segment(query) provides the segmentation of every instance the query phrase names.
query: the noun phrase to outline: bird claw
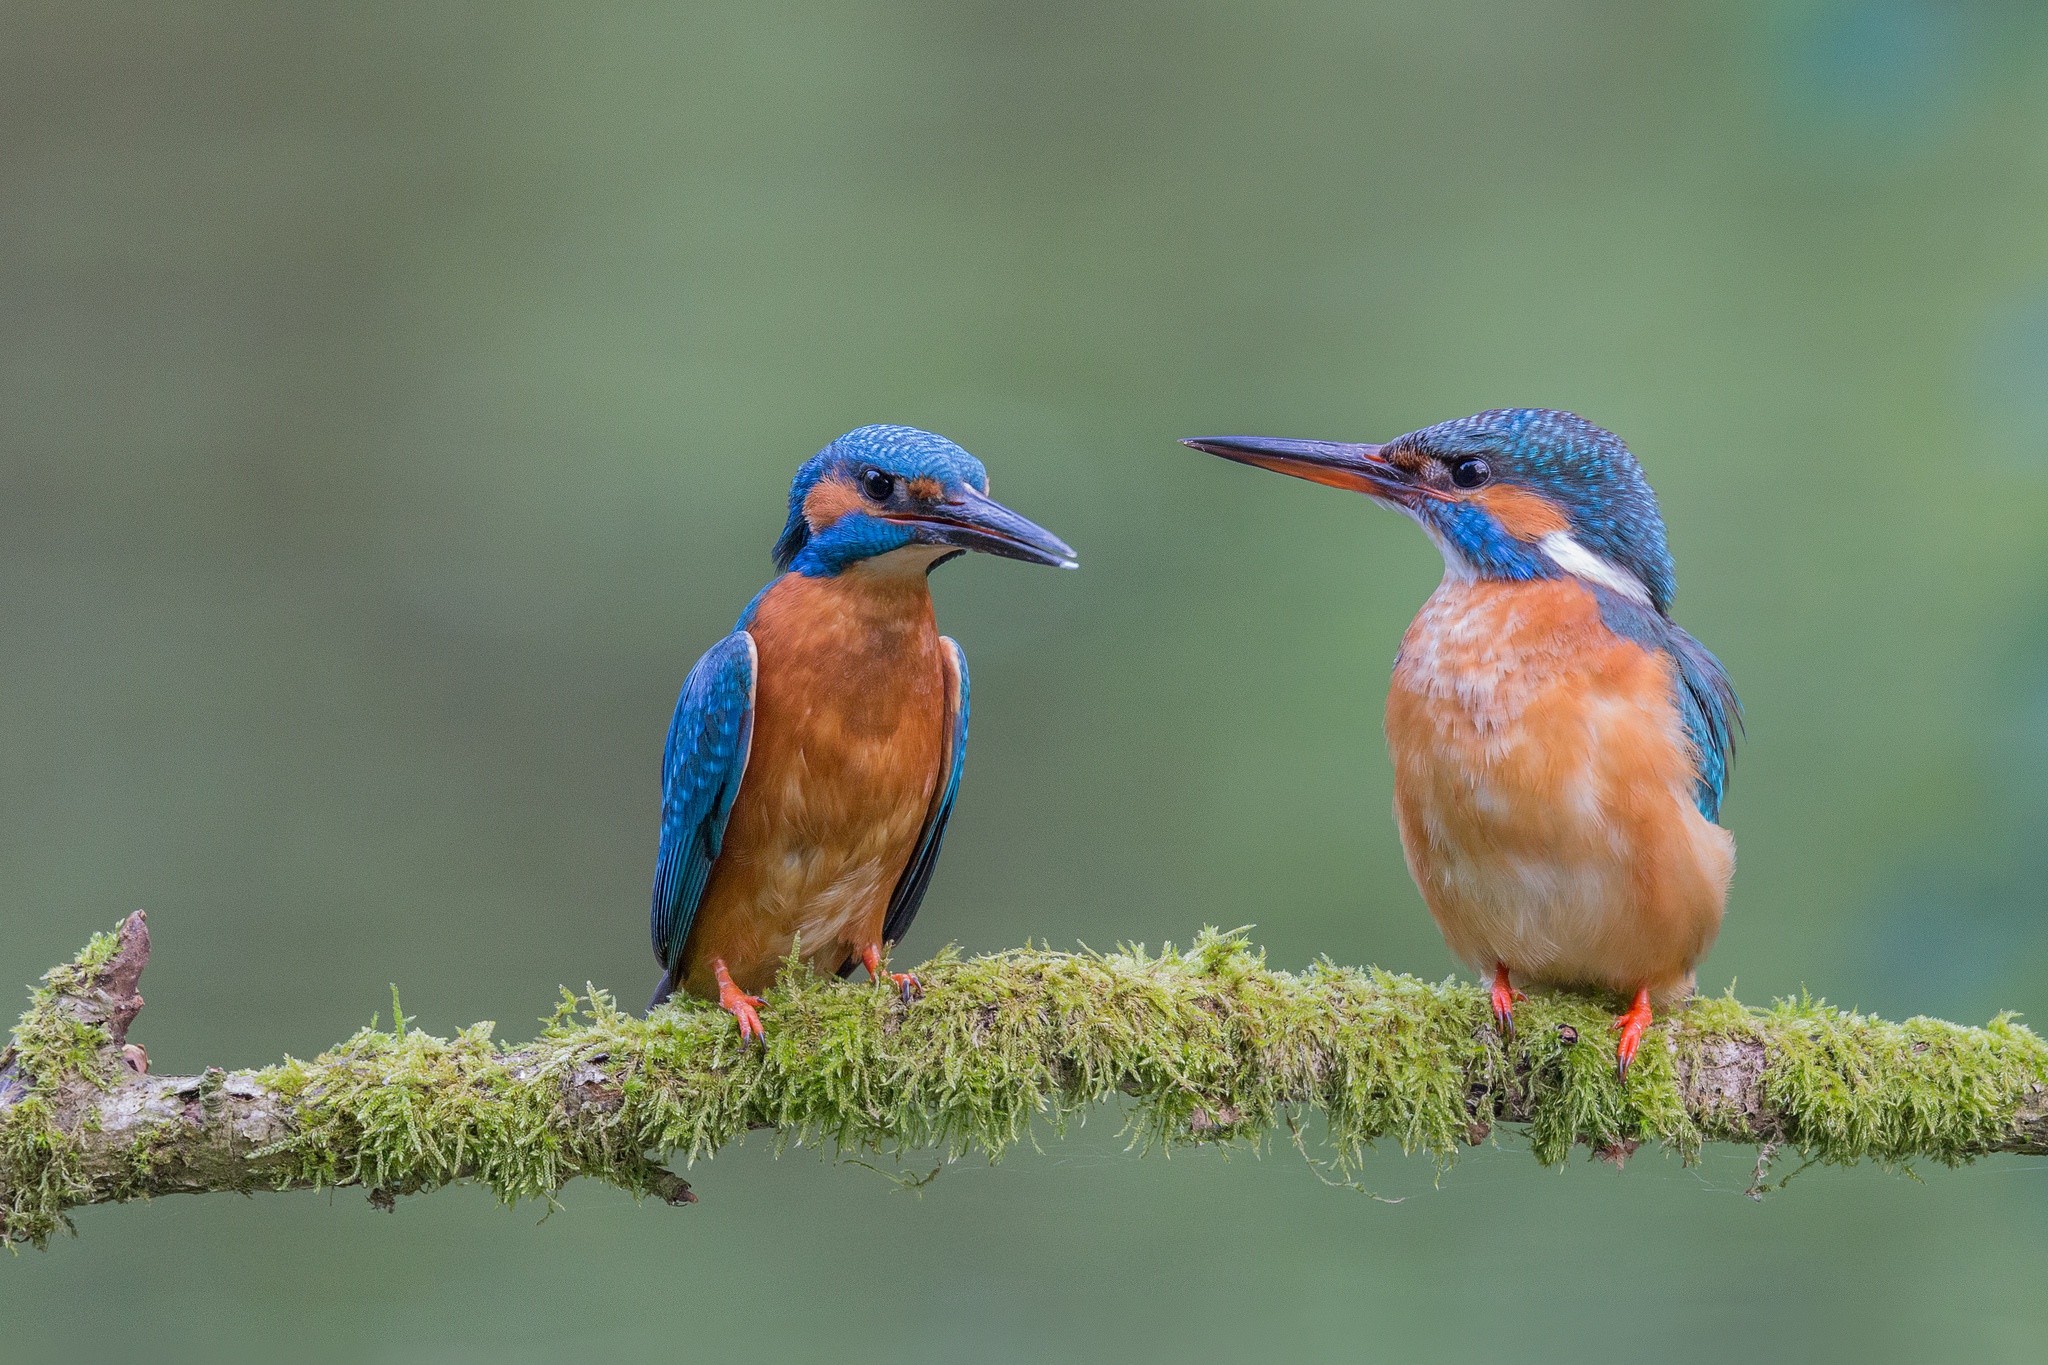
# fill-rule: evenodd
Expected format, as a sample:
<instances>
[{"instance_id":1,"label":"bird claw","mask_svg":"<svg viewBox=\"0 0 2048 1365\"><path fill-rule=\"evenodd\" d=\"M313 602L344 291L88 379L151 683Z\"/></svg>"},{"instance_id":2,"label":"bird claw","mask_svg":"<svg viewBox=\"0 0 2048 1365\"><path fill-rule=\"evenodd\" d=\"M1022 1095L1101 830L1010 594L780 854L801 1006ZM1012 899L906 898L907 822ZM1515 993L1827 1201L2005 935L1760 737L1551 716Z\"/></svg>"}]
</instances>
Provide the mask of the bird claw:
<instances>
[{"instance_id":1,"label":"bird claw","mask_svg":"<svg viewBox=\"0 0 2048 1365\"><path fill-rule=\"evenodd\" d=\"M1526 999L1525 994L1511 985L1507 966L1499 964L1490 991L1492 1011L1499 1032L1504 1039L1512 1032L1513 1004Z\"/></svg>"},{"instance_id":2,"label":"bird claw","mask_svg":"<svg viewBox=\"0 0 2048 1365\"><path fill-rule=\"evenodd\" d=\"M1617 1048L1617 1069L1619 1079L1625 1083L1630 1066L1636 1055L1642 1038L1653 1020L1647 989L1637 991L1629 1009L1615 1019L1615 1025L1620 1032Z\"/></svg>"},{"instance_id":3,"label":"bird claw","mask_svg":"<svg viewBox=\"0 0 2048 1365\"><path fill-rule=\"evenodd\" d=\"M757 1042L765 1046L765 1030L757 1010L766 1004L762 998L734 991L731 995L721 992L720 1007L733 1015L738 1023L742 1048L751 1042Z\"/></svg>"},{"instance_id":4,"label":"bird claw","mask_svg":"<svg viewBox=\"0 0 2048 1365\"><path fill-rule=\"evenodd\" d=\"M914 973L894 973L884 971L884 962L879 944L869 944L861 949L860 960L874 981L878 984L885 980L892 981L905 1004L923 995L923 984Z\"/></svg>"},{"instance_id":5,"label":"bird claw","mask_svg":"<svg viewBox=\"0 0 2048 1365\"><path fill-rule=\"evenodd\" d=\"M714 960L714 971L719 989L718 1006L735 1017L739 1027L742 1049L750 1042L759 1042L765 1049L765 1030L757 1010L765 1005L765 999L741 991L732 979L723 960Z\"/></svg>"},{"instance_id":6,"label":"bird claw","mask_svg":"<svg viewBox=\"0 0 2048 1365\"><path fill-rule=\"evenodd\" d=\"M730 1001L719 1001L739 1023L739 1045L742 1049L750 1043L768 1047L768 1029L764 1029L758 1009L769 1002L756 995L742 995Z\"/></svg>"}]
</instances>

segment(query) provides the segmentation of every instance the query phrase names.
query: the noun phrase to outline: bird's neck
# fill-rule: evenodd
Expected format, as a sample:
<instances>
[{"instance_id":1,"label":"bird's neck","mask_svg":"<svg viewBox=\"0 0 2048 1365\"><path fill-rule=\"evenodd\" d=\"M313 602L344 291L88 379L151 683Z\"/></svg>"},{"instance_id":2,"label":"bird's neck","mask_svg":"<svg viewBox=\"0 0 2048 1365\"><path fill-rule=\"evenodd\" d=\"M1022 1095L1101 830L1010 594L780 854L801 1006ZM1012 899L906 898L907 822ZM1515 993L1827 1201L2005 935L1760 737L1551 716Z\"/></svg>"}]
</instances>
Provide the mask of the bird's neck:
<instances>
[{"instance_id":1,"label":"bird's neck","mask_svg":"<svg viewBox=\"0 0 2048 1365\"><path fill-rule=\"evenodd\" d=\"M817 649L842 652L887 651L905 646L908 635L936 634L933 606L923 571L905 572L887 565L879 572L855 568L824 577L787 572L763 590L741 625L759 637L766 634L795 641L800 640Z\"/></svg>"},{"instance_id":2,"label":"bird's neck","mask_svg":"<svg viewBox=\"0 0 2048 1365\"><path fill-rule=\"evenodd\" d=\"M1650 589L1632 569L1592 551L1568 530L1551 530L1529 541L1508 534L1486 517L1440 517L1422 522L1442 555L1445 567L1444 583L1487 583L1517 585L1571 579L1603 587L1645 607L1654 604Z\"/></svg>"},{"instance_id":3,"label":"bird's neck","mask_svg":"<svg viewBox=\"0 0 2048 1365\"><path fill-rule=\"evenodd\" d=\"M1596 600L1585 586L1569 576L1514 582L1447 575L1405 633L1395 665L1395 687L1444 703L1451 703L1495 723L1510 719L1556 676L1575 667L1583 654L1603 637Z\"/></svg>"}]
</instances>

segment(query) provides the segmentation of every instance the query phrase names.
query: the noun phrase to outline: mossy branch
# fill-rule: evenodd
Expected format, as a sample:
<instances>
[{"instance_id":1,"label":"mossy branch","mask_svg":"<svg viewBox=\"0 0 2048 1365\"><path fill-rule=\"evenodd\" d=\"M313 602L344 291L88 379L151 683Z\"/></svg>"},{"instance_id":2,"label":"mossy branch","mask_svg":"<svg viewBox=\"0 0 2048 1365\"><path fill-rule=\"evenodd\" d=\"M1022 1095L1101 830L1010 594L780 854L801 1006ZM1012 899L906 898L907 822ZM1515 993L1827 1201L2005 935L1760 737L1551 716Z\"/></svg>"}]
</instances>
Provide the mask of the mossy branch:
<instances>
[{"instance_id":1,"label":"mossy branch","mask_svg":"<svg viewBox=\"0 0 2048 1365\"><path fill-rule=\"evenodd\" d=\"M40 1246L75 1206L172 1193L364 1185L377 1203L463 1180L484 1184L504 1199L548 1198L578 1175L682 1205L695 1197L662 1160L706 1158L752 1129L852 1152L927 1150L997 1157L1042 1122L1054 1133L1089 1107L1124 1096L1135 1144L1256 1143L1319 1112L1332 1162L1347 1171L1381 1139L1445 1163L1504 1124L1521 1125L1538 1161L1558 1164L1580 1142L1615 1160L1653 1140L1691 1161L1708 1141L1799 1148L1810 1161L1961 1162L1996 1152L2048 1153L2048 1044L2006 1016L1978 1029L1922 1018L1894 1024L1802 999L1755 1011L1729 998L1702 1000L1654 1028L1625 1084L1613 1074L1609 1001L1538 995L1520 1005L1512 1037L1499 1038L1479 989L1321 963L1299 974L1271 971L1242 935L1204 931L1187 952L1062 953L1028 949L964 959L949 953L919 969L927 994L906 1006L892 992L790 970L769 996L767 1047L743 1050L729 1016L689 1001L639 1020L596 989L563 1003L533 1043L501 1046L486 1022L447 1040L420 1032L401 1016L389 1030L365 1029L320 1058L243 1071L157 1077L127 1036L150 943L140 911L44 979L0 1060L0 1234Z\"/></svg>"}]
</instances>

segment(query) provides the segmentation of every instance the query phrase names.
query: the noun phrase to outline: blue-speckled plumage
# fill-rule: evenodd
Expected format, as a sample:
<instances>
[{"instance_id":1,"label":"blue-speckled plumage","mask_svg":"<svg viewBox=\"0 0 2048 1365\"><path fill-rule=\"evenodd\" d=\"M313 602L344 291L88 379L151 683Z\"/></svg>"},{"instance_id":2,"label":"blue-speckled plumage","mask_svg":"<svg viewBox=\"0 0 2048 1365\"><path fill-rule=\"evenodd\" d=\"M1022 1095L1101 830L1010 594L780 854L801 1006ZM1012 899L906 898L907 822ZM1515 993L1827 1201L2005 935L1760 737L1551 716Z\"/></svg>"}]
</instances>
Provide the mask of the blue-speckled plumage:
<instances>
[{"instance_id":1,"label":"blue-speckled plumage","mask_svg":"<svg viewBox=\"0 0 2048 1365\"><path fill-rule=\"evenodd\" d=\"M967 550L1072 568L1073 552L1050 533L987 498L987 475L980 462L945 438L906 426L874 425L842 435L802 466L790 490L789 519L774 549L780 574L748 604L734 633L707 652L690 673L675 709L663 765L663 815L649 926L664 975L655 1004L680 987L719 998L749 1033L758 1031L754 997L794 946L817 970L849 972L902 938L925 898L959 789L968 734L968 677L959 646L936 632L925 576L932 567Z\"/></svg>"},{"instance_id":2,"label":"blue-speckled plumage","mask_svg":"<svg viewBox=\"0 0 2048 1365\"><path fill-rule=\"evenodd\" d=\"M804 503L825 476L879 463L901 479L931 478L943 486L964 486L986 495L988 482L984 465L961 447L937 434L906 426L875 423L844 434L801 466L790 490L788 519L773 551L777 568L821 577L836 573L851 564L910 544L914 536L906 528L863 513L855 513L820 531L814 531L807 522Z\"/></svg>"},{"instance_id":3,"label":"blue-speckled plumage","mask_svg":"<svg viewBox=\"0 0 2048 1365\"><path fill-rule=\"evenodd\" d=\"M1740 726L1741 706L1725 669L1711 652L1667 617L1642 606L1601 585L1591 585L1605 625L1616 634L1671 658L1677 682L1675 700L1699 767L1694 800L1707 820L1718 821L1732 761L1736 728Z\"/></svg>"},{"instance_id":4,"label":"blue-speckled plumage","mask_svg":"<svg viewBox=\"0 0 2048 1365\"><path fill-rule=\"evenodd\" d=\"M1425 428L1388 442L1388 449L1427 452L1434 458L1484 457L1502 478L1545 498L1568 514L1572 538L1591 552L1624 568L1643 584L1650 600L1648 608L1596 583L1603 619L1615 633L1671 657L1678 685L1675 699L1700 762L1696 801L1706 818L1717 821L1731 766L1741 704L1719 659L1669 618L1677 580L1661 514L1639 463L1620 438L1569 412L1537 409L1496 409ZM1475 502L1425 504L1419 515L1483 577L1515 581L1564 576L1566 571L1536 543L1516 537Z\"/></svg>"},{"instance_id":5,"label":"blue-speckled plumage","mask_svg":"<svg viewBox=\"0 0 2048 1365\"><path fill-rule=\"evenodd\" d=\"M678 701L665 746L662 776L662 815L651 919L654 952L664 970L670 967L681 950L713 864L719 854L726 825L744 773L752 737L756 656L753 643L744 630L737 630L706 652L689 673Z\"/></svg>"},{"instance_id":6,"label":"blue-speckled plumage","mask_svg":"<svg viewBox=\"0 0 2048 1365\"><path fill-rule=\"evenodd\" d=\"M1574 413L1540 409L1497 409L1442 423L1396 438L1387 449L1427 451L1438 457L1483 456L1494 463L1503 477L1550 500L1570 514L1573 536L1589 550L1630 570L1647 588L1654 608L1667 614L1676 590L1675 568L1667 548L1665 527L1653 494L1636 459L1619 438ZM1465 503L1445 511L1445 522L1474 564L1485 567L1491 576L1512 579L1555 576L1561 571L1535 549L1490 526Z\"/></svg>"},{"instance_id":7,"label":"blue-speckled plumage","mask_svg":"<svg viewBox=\"0 0 2048 1365\"><path fill-rule=\"evenodd\" d=\"M1494 1013L1508 1027L1519 982L1612 990L1632 998L1615 1051L1624 1073L1658 1002L1671 1005L1692 992L1695 965L1717 935L1734 866L1734 840L1718 823L1741 709L1724 668L1669 616L1676 580L1656 499L1622 440L1569 412L1500 408L1425 428L1379 445L1243 436L1196 438L1187 443L1223 457L1364 494L1418 521L1443 553L1445 576L1404 637L1389 693L1385 732L1395 769L1395 813L1410 870L1452 952L1491 978Z\"/></svg>"}]
</instances>

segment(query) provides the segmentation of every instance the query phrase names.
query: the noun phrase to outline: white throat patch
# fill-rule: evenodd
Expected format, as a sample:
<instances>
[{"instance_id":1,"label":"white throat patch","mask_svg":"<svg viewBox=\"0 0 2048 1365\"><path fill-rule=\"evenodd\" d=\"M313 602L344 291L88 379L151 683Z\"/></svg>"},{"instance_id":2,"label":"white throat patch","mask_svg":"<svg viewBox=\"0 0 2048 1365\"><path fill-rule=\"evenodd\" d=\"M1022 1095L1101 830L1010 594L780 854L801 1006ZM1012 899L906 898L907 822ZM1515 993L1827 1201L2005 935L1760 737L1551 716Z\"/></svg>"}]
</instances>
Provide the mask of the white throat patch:
<instances>
[{"instance_id":1,"label":"white throat patch","mask_svg":"<svg viewBox=\"0 0 2048 1365\"><path fill-rule=\"evenodd\" d=\"M845 571L852 574L864 574L879 578L903 578L920 577L927 573L937 559L955 551L950 547L914 543L858 561Z\"/></svg>"},{"instance_id":2,"label":"white throat patch","mask_svg":"<svg viewBox=\"0 0 2048 1365\"><path fill-rule=\"evenodd\" d=\"M1543 537L1537 545L1552 561L1569 574L1607 588L1645 607L1652 606L1652 598L1646 586L1629 570L1591 551L1565 532L1554 532Z\"/></svg>"}]
</instances>

